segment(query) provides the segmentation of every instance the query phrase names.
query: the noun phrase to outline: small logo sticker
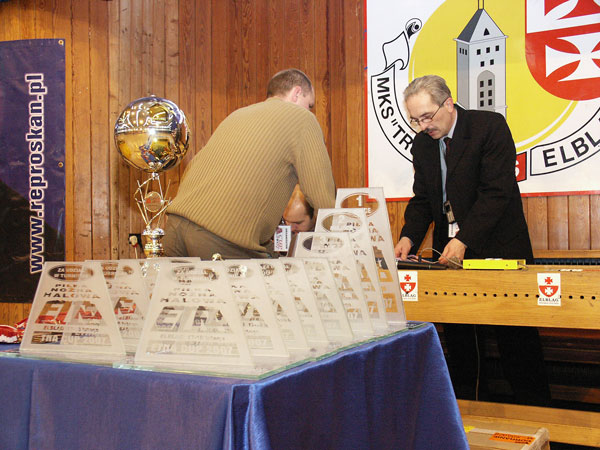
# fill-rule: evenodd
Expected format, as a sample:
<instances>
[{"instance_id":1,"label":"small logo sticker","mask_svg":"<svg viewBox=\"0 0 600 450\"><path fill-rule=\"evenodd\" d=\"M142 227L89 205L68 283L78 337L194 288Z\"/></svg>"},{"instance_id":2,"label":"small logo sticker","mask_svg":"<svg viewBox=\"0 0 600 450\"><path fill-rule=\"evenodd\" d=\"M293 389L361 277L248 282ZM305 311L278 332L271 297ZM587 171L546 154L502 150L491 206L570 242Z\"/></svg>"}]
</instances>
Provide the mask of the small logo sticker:
<instances>
[{"instance_id":1,"label":"small logo sticker","mask_svg":"<svg viewBox=\"0 0 600 450\"><path fill-rule=\"evenodd\" d=\"M418 301L418 280L417 271L399 271L398 273L400 284L399 282L403 301Z\"/></svg>"},{"instance_id":2,"label":"small logo sticker","mask_svg":"<svg viewBox=\"0 0 600 450\"><path fill-rule=\"evenodd\" d=\"M560 274L556 273L537 273L538 291L539 295L538 300L538 306L561 306L561 285Z\"/></svg>"}]
</instances>

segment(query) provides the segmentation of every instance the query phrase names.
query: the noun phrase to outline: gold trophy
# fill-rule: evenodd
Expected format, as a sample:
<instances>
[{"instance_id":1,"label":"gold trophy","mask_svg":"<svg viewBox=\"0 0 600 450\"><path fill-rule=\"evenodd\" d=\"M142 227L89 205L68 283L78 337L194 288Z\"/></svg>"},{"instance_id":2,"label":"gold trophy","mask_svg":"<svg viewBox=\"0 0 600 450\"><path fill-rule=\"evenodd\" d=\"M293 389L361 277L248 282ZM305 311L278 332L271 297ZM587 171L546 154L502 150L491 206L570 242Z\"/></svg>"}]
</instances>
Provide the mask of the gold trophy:
<instances>
[{"instance_id":1,"label":"gold trophy","mask_svg":"<svg viewBox=\"0 0 600 450\"><path fill-rule=\"evenodd\" d=\"M167 197L169 185L163 194L159 173L176 167L187 153L189 141L189 131L185 115L174 102L153 96L134 100L122 112L115 123L114 136L117 149L126 162L136 168L151 175L143 182L138 184L134 197L146 226L142 234L145 238L144 251L148 258L163 256L163 250L161 240L165 233L159 226L165 211L172 200ZM154 182L158 189L151 191L150 186Z\"/></svg>"}]
</instances>

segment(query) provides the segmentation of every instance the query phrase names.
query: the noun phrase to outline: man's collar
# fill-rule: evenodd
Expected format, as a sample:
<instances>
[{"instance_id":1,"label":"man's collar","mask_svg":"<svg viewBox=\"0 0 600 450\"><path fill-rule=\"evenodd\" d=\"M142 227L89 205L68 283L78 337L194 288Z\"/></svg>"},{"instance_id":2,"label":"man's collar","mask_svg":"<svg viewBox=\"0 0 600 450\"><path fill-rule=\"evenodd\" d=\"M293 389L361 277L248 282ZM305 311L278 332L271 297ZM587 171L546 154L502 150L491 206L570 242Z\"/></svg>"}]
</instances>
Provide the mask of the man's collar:
<instances>
[{"instance_id":1,"label":"man's collar","mask_svg":"<svg viewBox=\"0 0 600 450\"><path fill-rule=\"evenodd\" d=\"M456 107L455 105L456 116L452 125L447 135L442 138L443 140L446 136L447 137L451 139L453 138L454 131L457 123L458 117L458 110L457 112Z\"/></svg>"}]
</instances>

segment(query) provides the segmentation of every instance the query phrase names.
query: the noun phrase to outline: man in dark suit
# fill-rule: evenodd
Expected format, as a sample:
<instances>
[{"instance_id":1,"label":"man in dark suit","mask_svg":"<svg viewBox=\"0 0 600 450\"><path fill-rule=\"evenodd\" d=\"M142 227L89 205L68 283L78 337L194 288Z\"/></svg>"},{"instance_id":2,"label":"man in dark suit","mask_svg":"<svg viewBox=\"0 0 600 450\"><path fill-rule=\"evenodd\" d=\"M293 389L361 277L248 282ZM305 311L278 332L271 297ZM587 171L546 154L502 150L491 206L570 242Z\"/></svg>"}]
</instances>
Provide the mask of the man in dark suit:
<instances>
[{"instance_id":1,"label":"man in dark suit","mask_svg":"<svg viewBox=\"0 0 600 450\"><path fill-rule=\"evenodd\" d=\"M431 223L434 223L433 248L440 253L439 261L444 264L459 265L464 258L500 258L533 260L533 255L515 172L516 149L509 129L503 116L492 111L466 110L454 104L451 93L444 80L438 76L430 75L413 80L404 92L405 105L417 133L411 150L414 169L414 196L408 204L400 240L395 248L396 257L406 259L411 251L418 249ZM517 403L544 405L549 403L550 397L537 329L525 327L494 326L504 374L510 382ZM449 367L458 398L476 398L478 381L478 347L484 343L476 334L486 327L478 326L445 324L444 330L449 358ZM485 395L485 377L482 375L482 394Z\"/></svg>"}]
</instances>

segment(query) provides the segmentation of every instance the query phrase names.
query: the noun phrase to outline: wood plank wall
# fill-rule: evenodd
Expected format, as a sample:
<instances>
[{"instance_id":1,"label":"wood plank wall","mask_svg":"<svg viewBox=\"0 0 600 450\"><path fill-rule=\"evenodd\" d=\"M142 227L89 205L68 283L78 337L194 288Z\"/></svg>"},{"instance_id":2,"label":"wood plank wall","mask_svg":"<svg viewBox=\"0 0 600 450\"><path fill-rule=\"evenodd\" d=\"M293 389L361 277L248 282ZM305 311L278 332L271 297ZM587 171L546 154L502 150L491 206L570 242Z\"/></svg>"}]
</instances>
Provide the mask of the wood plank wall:
<instances>
[{"instance_id":1,"label":"wood plank wall","mask_svg":"<svg viewBox=\"0 0 600 450\"><path fill-rule=\"evenodd\" d=\"M142 224L132 196L141 173L128 167L120 158L113 144L113 128L117 115L131 100L152 94L175 101L186 113L191 129L190 151L180 166L162 175L163 183L171 182L170 194L174 194L186 164L202 147L218 124L234 109L264 99L267 82L272 74L281 69L294 66L306 72L314 82L317 99L314 111L322 127L333 165L337 187L364 186L365 174L364 147L365 141L364 82L366 62L364 52L364 0L11 0L0 3L0 41L39 38L64 38L66 43L66 250L67 260L131 258L136 256L127 242L129 232L141 232ZM529 198L523 201L535 249L600 249L600 197L596 195ZM0 323L11 323L27 314L27 305L0 304ZM403 223L404 202L389 202L388 206L393 236L397 237Z\"/></svg>"}]
</instances>

